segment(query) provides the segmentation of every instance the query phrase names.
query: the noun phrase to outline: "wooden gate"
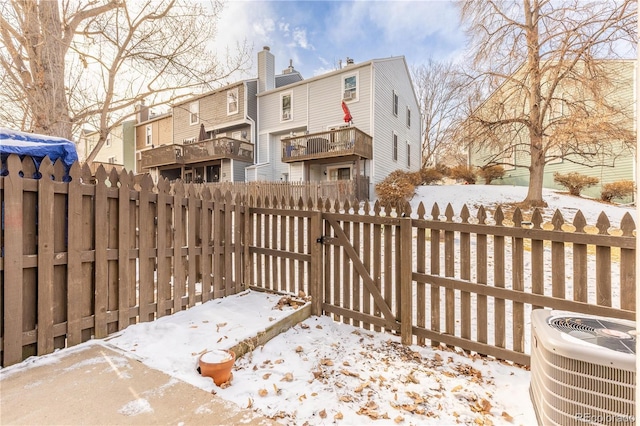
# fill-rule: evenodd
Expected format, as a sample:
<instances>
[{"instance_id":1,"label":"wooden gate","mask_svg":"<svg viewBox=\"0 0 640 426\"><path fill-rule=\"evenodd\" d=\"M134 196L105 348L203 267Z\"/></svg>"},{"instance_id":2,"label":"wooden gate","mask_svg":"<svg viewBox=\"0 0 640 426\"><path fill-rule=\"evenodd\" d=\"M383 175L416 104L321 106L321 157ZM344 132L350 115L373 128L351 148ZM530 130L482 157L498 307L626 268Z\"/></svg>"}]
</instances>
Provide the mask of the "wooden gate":
<instances>
[{"instance_id":1,"label":"wooden gate","mask_svg":"<svg viewBox=\"0 0 640 426\"><path fill-rule=\"evenodd\" d=\"M324 231L320 241L323 246L324 284L323 311L348 324L378 331L385 330L400 333L410 339L411 332L410 327L411 321L407 320L408 330L403 330L401 318L403 312L411 316L411 223L410 219L366 215L322 212Z\"/></svg>"}]
</instances>

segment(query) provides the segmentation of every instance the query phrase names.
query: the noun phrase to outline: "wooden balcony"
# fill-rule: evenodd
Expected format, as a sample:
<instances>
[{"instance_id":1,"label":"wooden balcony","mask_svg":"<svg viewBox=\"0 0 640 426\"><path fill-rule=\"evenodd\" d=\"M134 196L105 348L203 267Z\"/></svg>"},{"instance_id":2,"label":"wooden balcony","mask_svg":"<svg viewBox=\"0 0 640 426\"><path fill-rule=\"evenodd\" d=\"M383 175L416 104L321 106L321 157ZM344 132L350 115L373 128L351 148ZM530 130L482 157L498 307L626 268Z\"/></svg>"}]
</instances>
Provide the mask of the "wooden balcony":
<instances>
[{"instance_id":1,"label":"wooden balcony","mask_svg":"<svg viewBox=\"0 0 640 426\"><path fill-rule=\"evenodd\" d=\"M246 162L253 163L254 155L254 144L240 140L224 137L181 145L175 144L162 146L141 152L141 163L143 168L147 168L173 164L191 164L222 159L233 159Z\"/></svg>"},{"instance_id":2,"label":"wooden balcony","mask_svg":"<svg viewBox=\"0 0 640 426\"><path fill-rule=\"evenodd\" d=\"M282 140L282 161L288 163L312 160L329 159L343 157L351 157L355 156L368 159L372 159L372 137L354 127L348 127L329 131L284 138Z\"/></svg>"}]
</instances>

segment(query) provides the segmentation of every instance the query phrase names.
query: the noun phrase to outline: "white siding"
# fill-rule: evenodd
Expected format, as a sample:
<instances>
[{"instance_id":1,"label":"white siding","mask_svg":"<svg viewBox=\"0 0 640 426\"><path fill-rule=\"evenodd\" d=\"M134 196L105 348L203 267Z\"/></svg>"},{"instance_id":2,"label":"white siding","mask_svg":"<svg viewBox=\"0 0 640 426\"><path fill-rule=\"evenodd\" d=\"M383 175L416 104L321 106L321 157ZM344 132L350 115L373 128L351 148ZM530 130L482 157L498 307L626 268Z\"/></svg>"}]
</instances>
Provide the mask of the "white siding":
<instances>
[{"instance_id":1,"label":"white siding","mask_svg":"<svg viewBox=\"0 0 640 426\"><path fill-rule=\"evenodd\" d=\"M293 182L297 182L304 181L304 170L303 163L299 162L301 163L293 163L290 165L289 172L289 180Z\"/></svg>"},{"instance_id":2,"label":"white siding","mask_svg":"<svg viewBox=\"0 0 640 426\"><path fill-rule=\"evenodd\" d=\"M402 58L394 58L389 60L375 61L374 66L374 124L373 141L372 184L380 182L391 172L398 169L414 171L420 169L420 119L419 110L408 71ZM393 135L394 131L398 136L398 161L393 161ZM398 116L393 115L393 96L394 90L398 96ZM407 106L411 111L411 126L407 128L406 115ZM407 143L410 143L411 166L407 168Z\"/></svg>"}]
</instances>

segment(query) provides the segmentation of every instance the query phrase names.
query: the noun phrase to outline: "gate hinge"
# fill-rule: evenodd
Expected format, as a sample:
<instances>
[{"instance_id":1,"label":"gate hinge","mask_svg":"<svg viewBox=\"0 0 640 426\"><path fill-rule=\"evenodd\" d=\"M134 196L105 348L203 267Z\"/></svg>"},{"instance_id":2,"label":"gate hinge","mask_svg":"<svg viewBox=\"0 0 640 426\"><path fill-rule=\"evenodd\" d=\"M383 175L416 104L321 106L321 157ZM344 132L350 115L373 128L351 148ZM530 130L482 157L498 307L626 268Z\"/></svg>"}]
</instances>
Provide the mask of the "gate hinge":
<instances>
[{"instance_id":1,"label":"gate hinge","mask_svg":"<svg viewBox=\"0 0 640 426\"><path fill-rule=\"evenodd\" d=\"M316 242L320 244L324 244L325 240L325 236L322 236L318 238L317 237Z\"/></svg>"}]
</instances>

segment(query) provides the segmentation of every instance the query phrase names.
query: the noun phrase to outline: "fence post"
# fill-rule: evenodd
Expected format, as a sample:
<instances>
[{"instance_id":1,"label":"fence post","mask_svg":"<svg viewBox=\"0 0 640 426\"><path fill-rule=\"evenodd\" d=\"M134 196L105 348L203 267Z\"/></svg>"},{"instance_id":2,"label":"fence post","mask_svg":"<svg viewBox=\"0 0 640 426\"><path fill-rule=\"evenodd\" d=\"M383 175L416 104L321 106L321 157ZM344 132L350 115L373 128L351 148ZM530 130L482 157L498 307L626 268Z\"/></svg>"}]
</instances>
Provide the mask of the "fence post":
<instances>
[{"instance_id":1,"label":"fence post","mask_svg":"<svg viewBox=\"0 0 640 426\"><path fill-rule=\"evenodd\" d=\"M400 218L400 299L402 308L400 313L401 329L401 344L410 346L413 342L412 324L413 310L412 287L412 274L413 268L412 261L413 257L412 252L412 218Z\"/></svg>"},{"instance_id":2,"label":"fence post","mask_svg":"<svg viewBox=\"0 0 640 426\"><path fill-rule=\"evenodd\" d=\"M323 274L323 246L321 238L323 234L322 217L322 213L318 211L311 216L310 226L311 230L311 239L309 243L311 247L311 260L309 270L309 291L312 301L311 310L311 314L317 316L322 314L322 306L324 293L323 288L324 279Z\"/></svg>"}]
</instances>

